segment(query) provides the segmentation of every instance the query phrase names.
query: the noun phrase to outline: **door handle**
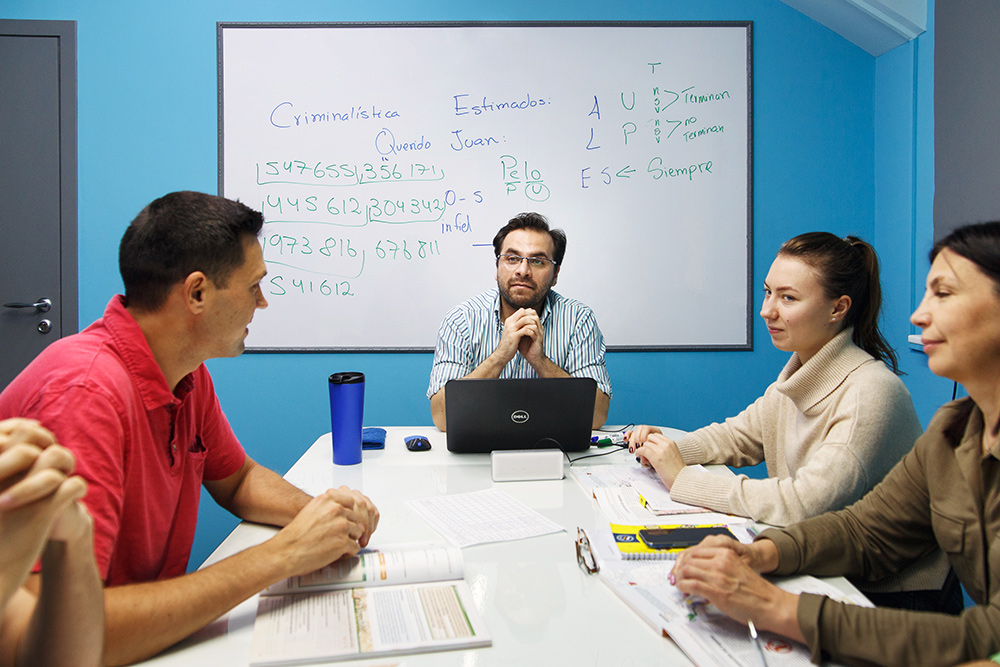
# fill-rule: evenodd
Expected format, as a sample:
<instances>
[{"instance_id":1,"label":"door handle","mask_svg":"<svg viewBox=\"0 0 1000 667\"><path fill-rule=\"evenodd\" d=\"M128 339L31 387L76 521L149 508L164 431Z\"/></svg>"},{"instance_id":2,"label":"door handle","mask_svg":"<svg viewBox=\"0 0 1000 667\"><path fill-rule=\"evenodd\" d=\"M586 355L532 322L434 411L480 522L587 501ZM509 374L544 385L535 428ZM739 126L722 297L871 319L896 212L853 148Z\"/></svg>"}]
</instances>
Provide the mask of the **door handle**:
<instances>
[{"instance_id":1,"label":"door handle","mask_svg":"<svg viewBox=\"0 0 1000 667\"><path fill-rule=\"evenodd\" d=\"M50 299L43 297L33 303L29 302L12 302L4 303L2 307L9 308L33 308L38 312L42 313L47 312L51 309L52 303Z\"/></svg>"}]
</instances>

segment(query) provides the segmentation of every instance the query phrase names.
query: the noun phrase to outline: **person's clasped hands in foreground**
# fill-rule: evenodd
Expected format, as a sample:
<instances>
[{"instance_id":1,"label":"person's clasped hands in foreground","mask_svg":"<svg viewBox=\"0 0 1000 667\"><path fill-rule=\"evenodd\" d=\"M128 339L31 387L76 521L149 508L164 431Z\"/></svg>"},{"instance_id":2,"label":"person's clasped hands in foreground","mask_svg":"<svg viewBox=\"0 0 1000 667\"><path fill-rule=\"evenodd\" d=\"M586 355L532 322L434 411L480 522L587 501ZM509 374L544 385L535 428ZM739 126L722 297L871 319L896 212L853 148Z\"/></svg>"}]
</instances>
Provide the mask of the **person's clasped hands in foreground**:
<instances>
[{"instance_id":1,"label":"person's clasped hands in foreground","mask_svg":"<svg viewBox=\"0 0 1000 667\"><path fill-rule=\"evenodd\" d=\"M74 476L75 460L71 452L57 444L54 435L33 420L15 418L0 421L0 666L19 664L83 666L100 664L103 644L103 597L92 550L92 521L79 501L85 494L88 486L81 478ZM42 589L37 595L23 586L30 571L40 558L42 569Z\"/></svg>"}]
</instances>

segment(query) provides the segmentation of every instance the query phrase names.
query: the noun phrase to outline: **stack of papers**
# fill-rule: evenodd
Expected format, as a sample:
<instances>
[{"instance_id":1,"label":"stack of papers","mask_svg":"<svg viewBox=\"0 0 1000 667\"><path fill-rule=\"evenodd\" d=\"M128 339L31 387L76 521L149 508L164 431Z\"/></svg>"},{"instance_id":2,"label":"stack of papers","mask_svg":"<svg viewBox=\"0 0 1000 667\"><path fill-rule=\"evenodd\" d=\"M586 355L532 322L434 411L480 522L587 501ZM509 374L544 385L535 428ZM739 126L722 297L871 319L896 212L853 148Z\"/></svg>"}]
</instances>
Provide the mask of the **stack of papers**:
<instances>
[{"instance_id":1,"label":"stack of papers","mask_svg":"<svg viewBox=\"0 0 1000 667\"><path fill-rule=\"evenodd\" d=\"M425 499L408 501L407 505L452 544L460 548L485 543L516 540L564 531L563 527L555 523L506 494L493 488L482 491L433 497Z\"/></svg>"},{"instance_id":2,"label":"stack of papers","mask_svg":"<svg viewBox=\"0 0 1000 667\"><path fill-rule=\"evenodd\" d=\"M696 519L678 521L674 523L696 523L702 525L713 523L726 523L743 520L729 515L711 512L706 508L673 501L666 487L653 470L636 465L621 464L584 466L570 468L571 473L586 491L596 499L605 515L611 523L641 525L651 525L662 523L664 516L698 514Z\"/></svg>"}]
</instances>

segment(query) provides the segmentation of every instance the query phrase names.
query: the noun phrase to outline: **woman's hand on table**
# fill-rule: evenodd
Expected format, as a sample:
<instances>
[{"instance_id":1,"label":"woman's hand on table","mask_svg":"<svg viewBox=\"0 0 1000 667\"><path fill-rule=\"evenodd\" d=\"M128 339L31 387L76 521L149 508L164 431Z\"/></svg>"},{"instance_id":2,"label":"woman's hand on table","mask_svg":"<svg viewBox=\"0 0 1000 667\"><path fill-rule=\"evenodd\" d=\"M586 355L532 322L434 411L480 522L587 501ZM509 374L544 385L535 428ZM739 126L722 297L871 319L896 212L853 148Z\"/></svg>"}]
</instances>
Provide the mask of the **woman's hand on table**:
<instances>
[{"instance_id":1,"label":"woman's hand on table","mask_svg":"<svg viewBox=\"0 0 1000 667\"><path fill-rule=\"evenodd\" d=\"M677 476L686 465L674 441L664 435L658 429L647 433L644 440L637 442L629 441L629 450L636 454L638 462L647 467L652 467L657 473L668 489L672 487Z\"/></svg>"},{"instance_id":2,"label":"woman's hand on table","mask_svg":"<svg viewBox=\"0 0 1000 667\"><path fill-rule=\"evenodd\" d=\"M695 546L680 553L670 575L670 581L683 593L705 599L728 616L743 624L750 620L760 629L777 633L800 642L805 642L797 621L798 595L786 592L765 579L758 572L773 570L777 565L777 550L773 542L765 539L746 545L726 537L711 536Z\"/></svg>"}]
</instances>

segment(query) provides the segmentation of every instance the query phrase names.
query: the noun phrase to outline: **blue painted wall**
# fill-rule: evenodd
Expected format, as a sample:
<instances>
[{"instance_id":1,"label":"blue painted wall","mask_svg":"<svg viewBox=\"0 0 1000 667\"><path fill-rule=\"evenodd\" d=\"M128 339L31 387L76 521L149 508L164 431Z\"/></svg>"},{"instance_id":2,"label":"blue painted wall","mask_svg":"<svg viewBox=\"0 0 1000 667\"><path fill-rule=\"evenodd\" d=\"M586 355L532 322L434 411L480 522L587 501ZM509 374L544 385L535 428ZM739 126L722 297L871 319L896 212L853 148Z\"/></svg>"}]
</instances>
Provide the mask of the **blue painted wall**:
<instances>
[{"instance_id":1,"label":"blue painted wall","mask_svg":"<svg viewBox=\"0 0 1000 667\"><path fill-rule=\"evenodd\" d=\"M887 325L891 340L903 349L915 287L922 282L930 233L928 189L933 186L929 134L932 38L929 34L877 59L777 0L631 0L617 4L591 0L539 2L530 1L394 0L363 4L313 0L178 0L158 4L125 0L6 0L0 10L3 18L75 20L78 24L80 325L99 317L109 297L121 289L116 263L117 244L126 225L149 200L177 189L217 190L216 21L599 20L754 20L754 262L755 284L760 285L780 242L801 232L821 229L873 239L883 258L889 307ZM431 354L303 354L299 355L251 355L209 362L223 406L252 457L283 473L315 438L329 429L325 379L332 371L361 370L367 374L366 424L431 425L425 393ZM615 353L607 358L614 386L609 423L665 423L688 430L736 413L763 392L783 365L786 355L773 349L764 328L755 325L753 352ZM927 373L919 354L900 349L923 421L944 398L942 386ZM237 522L208 501L204 505L191 563L198 564ZM698 318L712 302L691 302L676 318ZM642 313L598 313L598 318L629 317L642 325Z\"/></svg>"},{"instance_id":2,"label":"blue painted wall","mask_svg":"<svg viewBox=\"0 0 1000 667\"><path fill-rule=\"evenodd\" d=\"M874 241L883 263L884 317L883 329L897 348L904 377L924 427L941 404L951 399L955 387L952 382L935 376L928 371L924 354L901 343L909 333L920 333L907 319L922 298L925 278L929 267L928 254L933 242L933 89L934 3L929 1L927 32L916 39L876 59L875 110L876 184Z\"/></svg>"}]
</instances>

